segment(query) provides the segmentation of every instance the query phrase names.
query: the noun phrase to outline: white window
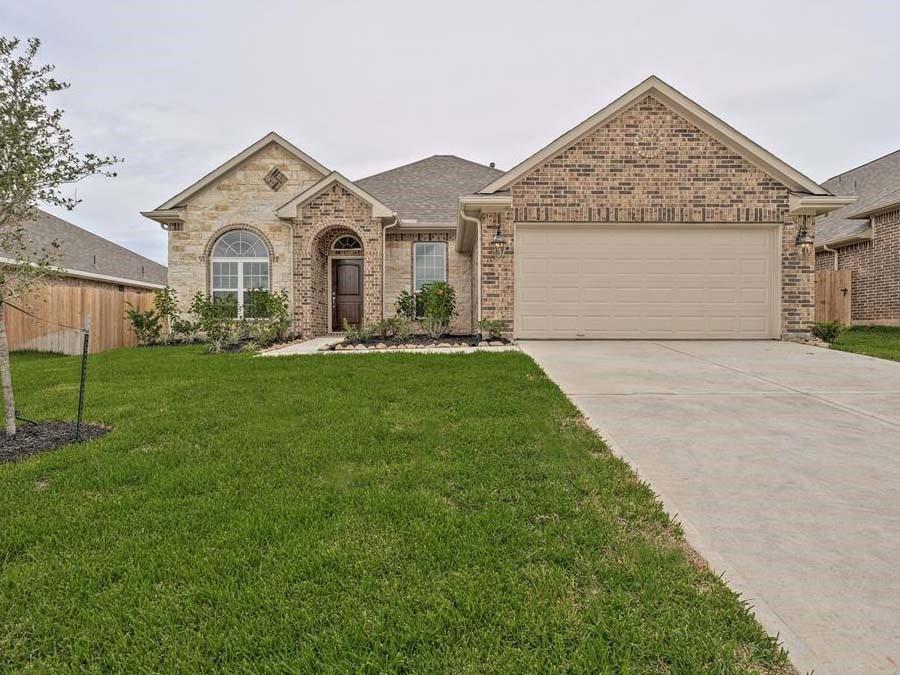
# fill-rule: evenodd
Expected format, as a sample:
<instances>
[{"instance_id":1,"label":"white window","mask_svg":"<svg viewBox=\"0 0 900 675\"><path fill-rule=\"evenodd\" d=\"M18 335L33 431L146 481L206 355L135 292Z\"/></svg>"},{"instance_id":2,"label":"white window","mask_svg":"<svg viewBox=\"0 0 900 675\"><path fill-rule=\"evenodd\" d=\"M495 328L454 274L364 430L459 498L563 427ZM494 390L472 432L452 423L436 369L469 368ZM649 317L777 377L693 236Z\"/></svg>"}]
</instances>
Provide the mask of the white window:
<instances>
[{"instance_id":1,"label":"white window","mask_svg":"<svg viewBox=\"0 0 900 675\"><path fill-rule=\"evenodd\" d=\"M357 237L350 235L341 235L332 243L332 251L336 253L350 254L351 253L361 253L362 249L362 245Z\"/></svg>"},{"instance_id":2,"label":"white window","mask_svg":"<svg viewBox=\"0 0 900 675\"><path fill-rule=\"evenodd\" d=\"M425 283L436 281L446 281L446 242L414 242L413 247L413 255L414 259L413 270L414 289L417 293Z\"/></svg>"},{"instance_id":3,"label":"white window","mask_svg":"<svg viewBox=\"0 0 900 675\"><path fill-rule=\"evenodd\" d=\"M211 294L214 299L232 297L237 301L238 315L243 315L246 302L250 299L250 290L269 290L269 257L267 247L259 236L249 231L237 229L227 232L218 239L212 249L211 262Z\"/></svg>"}]
</instances>

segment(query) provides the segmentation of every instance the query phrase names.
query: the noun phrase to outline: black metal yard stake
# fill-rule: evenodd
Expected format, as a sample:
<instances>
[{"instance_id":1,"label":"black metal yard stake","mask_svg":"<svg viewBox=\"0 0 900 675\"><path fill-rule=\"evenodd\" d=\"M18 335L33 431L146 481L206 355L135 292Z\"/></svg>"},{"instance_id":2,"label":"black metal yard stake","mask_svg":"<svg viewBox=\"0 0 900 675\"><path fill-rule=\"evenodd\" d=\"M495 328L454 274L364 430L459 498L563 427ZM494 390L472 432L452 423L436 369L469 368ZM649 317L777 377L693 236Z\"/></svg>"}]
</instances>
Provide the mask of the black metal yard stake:
<instances>
[{"instance_id":1,"label":"black metal yard stake","mask_svg":"<svg viewBox=\"0 0 900 675\"><path fill-rule=\"evenodd\" d=\"M89 347L90 327L90 313L85 318L84 329L80 384L76 428L75 441L80 443L80 435L83 413L86 377L87 360Z\"/></svg>"}]
</instances>

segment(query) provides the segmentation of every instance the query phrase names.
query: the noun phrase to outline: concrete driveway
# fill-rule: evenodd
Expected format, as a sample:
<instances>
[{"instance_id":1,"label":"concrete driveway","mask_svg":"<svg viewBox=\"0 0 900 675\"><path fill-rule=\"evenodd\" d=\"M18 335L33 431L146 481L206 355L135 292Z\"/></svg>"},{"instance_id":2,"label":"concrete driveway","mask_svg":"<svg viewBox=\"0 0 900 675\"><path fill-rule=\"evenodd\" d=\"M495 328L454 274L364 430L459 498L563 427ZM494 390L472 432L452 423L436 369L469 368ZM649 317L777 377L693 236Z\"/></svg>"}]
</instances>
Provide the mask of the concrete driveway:
<instances>
[{"instance_id":1,"label":"concrete driveway","mask_svg":"<svg viewBox=\"0 0 900 675\"><path fill-rule=\"evenodd\" d=\"M521 345L570 396L615 451L626 459L660 496L667 510L683 524L690 543L754 606L757 617L770 633L779 634L799 671L821 673L900 673L900 363L783 342L527 342Z\"/></svg>"}]
</instances>

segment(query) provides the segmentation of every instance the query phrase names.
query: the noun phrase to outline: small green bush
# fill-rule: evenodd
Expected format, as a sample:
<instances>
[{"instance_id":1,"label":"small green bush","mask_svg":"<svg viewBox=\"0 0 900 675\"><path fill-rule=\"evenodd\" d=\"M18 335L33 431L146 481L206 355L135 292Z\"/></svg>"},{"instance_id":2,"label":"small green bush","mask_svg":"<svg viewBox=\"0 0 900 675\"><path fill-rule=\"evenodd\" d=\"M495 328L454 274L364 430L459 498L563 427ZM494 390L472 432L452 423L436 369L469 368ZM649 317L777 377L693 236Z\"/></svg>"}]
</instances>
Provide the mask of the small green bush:
<instances>
[{"instance_id":1,"label":"small green bush","mask_svg":"<svg viewBox=\"0 0 900 675\"><path fill-rule=\"evenodd\" d=\"M150 309L143 311L137 309L129 304L125 311L139 346L147 346L159 344L161 340L162 328L162 318L156 309Z\"/></svg>"},{"instance_id":2,"label":"small green bush","mask_svg":"<svg viewBox=\"0 0 900 675\"><path fill-rule=\"evenodd\" d=\"M346 319L343 320L343 329L345 333L345 340L353 344L365 343L369 341L376 335L375 328L376 324L366 324L363 320L359 325L355 326L350 325Z\"/></svg>"},{"instance_id":3,"label":"small green bush","mask_svg":"<svg viewBox=\"0 0 900 675\"><path fill-rule=\"evenodd\" d=\"M834 342L845 329L844 325L839 321L828 321L824 322L819 322L815 323L812 330L812 334L816 337L826 342L830 343Z\"/></svg>"},{"instance_id":4,"label":"small green bush","mask_svg":"<svg viewBox=\"0 0 900 675\"><path fill-rule=\"evenodd\" d=\"M233 295L225 298L213 298L198 291L192 299L191 312L198 317L199 330L204 334L209 344L209 353L218 353L235 348L240 342L243 336L243 331L237 319L237 300Z\"/></svg>"},{"instance_id":5,"label":"small green bush","mask_svg":"<svg viewBox=\"0 0 900 675\"><path fill-rule=\"evenodd\" d=\"M404 318L409 321L414 321L417 317L417 306L416 295L404 289L399 295L395 303L395 306L398 316Z\"/></svg>"},{"instance_id":6,"label":"small green bush","mask_svg":"<svg viewBox=\"0 0 900 675\"><path fill-rule=\"evenodd\" d=\"M486 335L490 339L499 339L503 337L503 333L506 327L505 322L501 320L495 320L483 318L478 323L478 327L482 334L482 336Z\"/></svg>"},{"instance_id":7,"label":"small green bush","mask_svg":"<svg viewBox=\"0 0 900 675\"><path fill-rule=\"evenodd\" d=\"M423 285L419 292L416 305L422 316L421 323L422 327L431 338L436 339L448 332L450 323L456 312L456 301L454 288L446 282L430 282Z\"/></svg>"},{"instance_id":8,"label":"small green bush","mask_svg":"<svg viewBox=\"0 0 900 675\"><path fill-rule=\"evenodd\" d=\"M198 341L200 328L199 322L178 318L174 318L171 324L172 331L171 335L174 342L186 343L190 344Z\"/></svg>"}]
</instances>

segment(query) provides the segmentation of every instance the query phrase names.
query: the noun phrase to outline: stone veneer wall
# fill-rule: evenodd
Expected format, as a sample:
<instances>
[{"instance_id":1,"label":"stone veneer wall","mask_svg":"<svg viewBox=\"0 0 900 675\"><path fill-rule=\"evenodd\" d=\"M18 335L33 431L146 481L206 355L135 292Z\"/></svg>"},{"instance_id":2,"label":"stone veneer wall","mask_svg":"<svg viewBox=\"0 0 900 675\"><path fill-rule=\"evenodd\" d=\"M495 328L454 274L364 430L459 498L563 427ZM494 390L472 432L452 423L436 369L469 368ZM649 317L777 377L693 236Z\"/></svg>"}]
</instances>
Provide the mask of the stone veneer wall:
<instances>
[{"instance_id":1,"label":"stone veneer wall","mask_svg":"<svg viewBox=\"0 0 900 675\"><path fill-rule=\"evenodd\" d=\"M815 230L813 217L793 217L788 214L789 189L776 181L650 95L521 178L511 188L513 206L504 213L486 215L481 238L482 254L482 316L503 319L511 326L514 314L514 222L624 222L701 223L782 223L782 333L807 334L814 319L814 254L803 256L794 242L801 218L805 220L811 235ZM512 244L513 251L498 258L491 250L491 240L498 221Z\"/></svg>"},{"instance_id":2,"label":"stone veneer wall","mask_svg":"<svg viewBox=\"0 0 900 675\"><path fill-rule=\"evenodd\" d=\"M900 208L872 217L875 230L874 240L859 242L838 248L838 269L851 269L851 320L855 323L900 325ZM834 253L821 251L816 254L816 269L834 270Z\"/></svg>"},{"instance_id":3,"label":"stone veneer wall","mask_svg":"<svg viewBox=\"0 0 900 675\"><path fill-rule=\"evenodd\" d=\"M457 316L451 324L451 331L457 333L469 333L473 331L472 288L473 288L472 255L457 253L455 244L456 232L452 231L395 232L389 229L386 236L386 256L384 309L386 318L396 314L394 304L399 294L404 290L412 291L413 262L412 251L414 241L431 241L446 242L447 252L447 281L455 288L457 301Z\"/></svg>"},{"instance_id":4,"label":"stone veneer wall","mask_svg":"<svg viewBox=\"0 0 900 675\"><path fill-rule=\"evenodd\" d=\"M208 293L210 280L208 255L214 240L223 232L234 227L246 226L264 237L271 249L270 278L272 290L292 292L291 230L289 225L275 215L275 210L291 197L305 189L321 178L320 174L275 143L262 149L187 201L182 230L168 232L168 284L178 292L180 308L186 312L192 297L197 291ZM273 167L279 168L289 179L279 191L274 191L265 184L264 177Z\"/></svg>"},{"instance_id":5,"label":"stone veneer wall","mask_svg":"<svg viewBox=\"0 0 900 675\"><path fill-rule=\"evenodd\" d=\"M366 323L381 319L382 227L380 219L372 217L371 206L338 184L334 184L319 195L302 206L293 228L294 274L294 330L308 337L325 334L331 330L327 324L330 299L328 288L328 251L334 239L341 234L354 233L363 244L363 267L364 283L363 313Z\"/></svg>"}]
</instances>

